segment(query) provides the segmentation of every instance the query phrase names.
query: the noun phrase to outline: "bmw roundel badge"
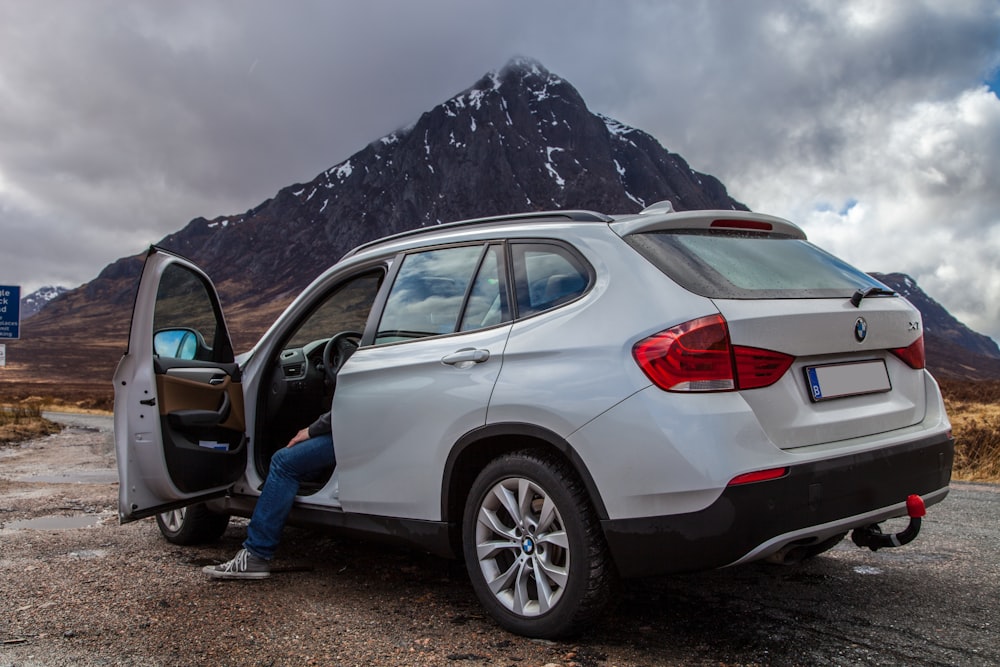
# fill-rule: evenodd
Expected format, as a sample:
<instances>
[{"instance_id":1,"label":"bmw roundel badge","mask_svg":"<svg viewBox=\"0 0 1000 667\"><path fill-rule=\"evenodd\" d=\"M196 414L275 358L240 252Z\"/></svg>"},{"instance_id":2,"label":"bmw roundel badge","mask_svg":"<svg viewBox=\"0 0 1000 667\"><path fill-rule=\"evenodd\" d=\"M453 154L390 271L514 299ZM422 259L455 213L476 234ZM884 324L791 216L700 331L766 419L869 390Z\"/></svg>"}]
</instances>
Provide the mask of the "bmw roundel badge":
<instances>
[{"instance_id":1,"label":"bmw roundel badge","mask_svg":"<svg viewBox=\"0 0 1000 667\"><path fill-rule=\"evenodd\" d=\"M868 326L866 320L863 318L859 317L856 321L854 328L854 336L859 343L862 342L866 339L868 331Z\"/></svg>"}]
</instances>

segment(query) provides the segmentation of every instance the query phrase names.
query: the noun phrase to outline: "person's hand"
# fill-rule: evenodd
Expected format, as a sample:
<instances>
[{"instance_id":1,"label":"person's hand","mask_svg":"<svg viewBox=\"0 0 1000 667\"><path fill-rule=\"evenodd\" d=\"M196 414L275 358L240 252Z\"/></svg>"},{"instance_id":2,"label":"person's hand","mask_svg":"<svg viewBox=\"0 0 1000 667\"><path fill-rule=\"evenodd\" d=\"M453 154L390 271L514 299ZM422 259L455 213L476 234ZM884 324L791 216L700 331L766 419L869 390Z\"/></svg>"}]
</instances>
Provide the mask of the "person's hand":
<instances>
[{"instance_id":1,"label":"person's hand","mask_svg":"<svg viewBox=\"0 0 1000 667\"><path fill-rule=\"evenodd\" d=\"M286 446L287 447L291 447L310 438L309 437L308 427L302 429L294 435Z\"/></svg>"}]
</instances>

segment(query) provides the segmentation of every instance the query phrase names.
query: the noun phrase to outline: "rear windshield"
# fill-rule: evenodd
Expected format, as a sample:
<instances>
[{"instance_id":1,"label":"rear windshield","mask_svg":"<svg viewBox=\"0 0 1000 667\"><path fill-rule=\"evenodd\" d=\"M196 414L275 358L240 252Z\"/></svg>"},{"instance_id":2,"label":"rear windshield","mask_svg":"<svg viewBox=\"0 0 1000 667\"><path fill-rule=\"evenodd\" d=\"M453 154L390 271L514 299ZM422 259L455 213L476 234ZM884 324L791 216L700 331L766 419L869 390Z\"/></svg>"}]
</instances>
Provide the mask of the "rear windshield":
<instances>
[{"instance_id":1,"label":"rear windshield","mask_svg":"<svg viewBox=\"0 0 1000 667\"><path fill-rule=\"evenodd\" d=\"M637 233L626 237L626 241L647 259L676 282L690 291L711 298L819 298L850 297L857 289L883 285L868 275L806 241L780 234L691 230L673 230L669 231Z\"/></svg>"}]
</instances>

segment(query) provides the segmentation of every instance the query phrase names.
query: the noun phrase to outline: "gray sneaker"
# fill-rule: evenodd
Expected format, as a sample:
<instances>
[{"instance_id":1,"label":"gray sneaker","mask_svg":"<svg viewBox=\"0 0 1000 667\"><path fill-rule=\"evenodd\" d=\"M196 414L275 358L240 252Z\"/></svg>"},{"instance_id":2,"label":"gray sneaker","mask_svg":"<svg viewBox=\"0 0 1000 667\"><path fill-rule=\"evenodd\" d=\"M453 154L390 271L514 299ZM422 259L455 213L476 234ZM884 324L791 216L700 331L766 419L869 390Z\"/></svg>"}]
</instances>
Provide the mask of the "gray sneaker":
<instances>
[{"instance_id":1,"label":"gray sneaker","mask_svg":"<svg viewBox=\"0 0 1000 667\"><path fill-rule=\"evenodd\" d=\"M245 549L241 549L232 560L218 565L203 567L203 572L216 579L262 579L270 576L270 567L269 562L254 555Z\"/></svg>"}]
</instances>

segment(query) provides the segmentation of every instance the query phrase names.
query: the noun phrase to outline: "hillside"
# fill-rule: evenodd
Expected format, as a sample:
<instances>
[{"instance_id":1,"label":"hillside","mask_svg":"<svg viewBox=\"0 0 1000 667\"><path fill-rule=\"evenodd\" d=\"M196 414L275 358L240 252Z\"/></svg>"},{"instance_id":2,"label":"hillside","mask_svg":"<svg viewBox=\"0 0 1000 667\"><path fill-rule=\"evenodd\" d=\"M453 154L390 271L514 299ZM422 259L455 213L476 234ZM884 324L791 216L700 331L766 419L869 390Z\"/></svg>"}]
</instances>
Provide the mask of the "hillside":
<instances>
[{"instance_id":1,"label":"hillside","mask_svg":"<svg viewBox=\"0 0 1000 667\"><path fill-rule=\"evenodd\" d=\"M937 377L954 380L1000 380L1000 348L991 338L973 331L950 314L943 306L921 290L912 277L899 273L882 274L873 272L874 277L887 285L909 300L921 312L925 335L925 344L928 366Z\"/></svg>"}]
</instances>

